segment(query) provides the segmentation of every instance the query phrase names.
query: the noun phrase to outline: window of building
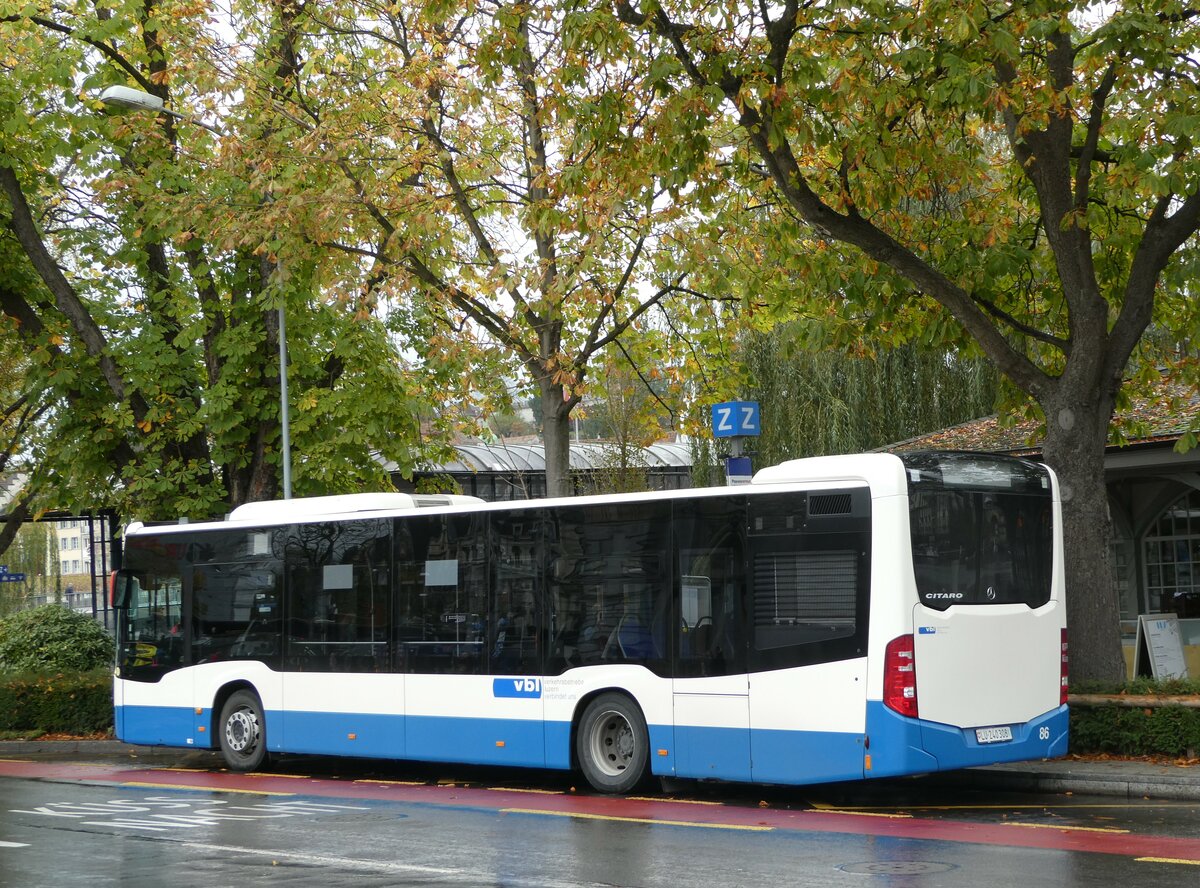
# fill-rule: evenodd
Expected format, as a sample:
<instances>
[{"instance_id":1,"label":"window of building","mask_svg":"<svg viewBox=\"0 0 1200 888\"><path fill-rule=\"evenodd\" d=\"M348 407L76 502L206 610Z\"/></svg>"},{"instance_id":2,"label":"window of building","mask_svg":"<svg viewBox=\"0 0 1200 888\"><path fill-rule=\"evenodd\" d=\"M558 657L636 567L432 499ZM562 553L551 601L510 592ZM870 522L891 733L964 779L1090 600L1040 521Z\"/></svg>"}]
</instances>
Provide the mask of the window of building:
<instances>
[{"instance_id":1,"label":"window of building","mask_svg":"<svg viewBox=\"0 0 1200 888\"><path fill-rule=\"evenodd\" d=\"M1200 491L1190 491L1165 509L1143 541L1148 610L1153 613L1175 613L1184 618L1200 617Z\"/></svg>"}]
</instances>

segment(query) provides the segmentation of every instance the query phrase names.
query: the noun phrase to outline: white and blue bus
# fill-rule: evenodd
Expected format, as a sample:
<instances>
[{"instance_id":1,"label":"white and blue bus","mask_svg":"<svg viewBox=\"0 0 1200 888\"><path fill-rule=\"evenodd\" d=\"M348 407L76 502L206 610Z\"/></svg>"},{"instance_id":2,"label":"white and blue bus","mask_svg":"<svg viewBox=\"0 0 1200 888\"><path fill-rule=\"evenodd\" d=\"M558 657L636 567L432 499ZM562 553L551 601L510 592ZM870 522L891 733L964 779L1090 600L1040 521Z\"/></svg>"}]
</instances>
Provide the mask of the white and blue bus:
<instances>
[{"instance_id":1,"label":"white and blue bus","mask_svg":"<svg viewBox=\"0 0 1200 888\"><path fill-rule=\"evenodd\" d=\"M627 792L648 776L797 784L911 774L1064 754L1067 746L1067 658L1060 508L1055 477L1046 467L1011 458L965 453L861 454L791 461L758 472L749 486L497 504L462 497L368 494L247 504L217 523L129 527L113 595L119 619L115 698L116 736L131 743L220 750L231 769L258 770L272 753L303 753L579 770L599 792Z\"/></svg>"}]
</instances>

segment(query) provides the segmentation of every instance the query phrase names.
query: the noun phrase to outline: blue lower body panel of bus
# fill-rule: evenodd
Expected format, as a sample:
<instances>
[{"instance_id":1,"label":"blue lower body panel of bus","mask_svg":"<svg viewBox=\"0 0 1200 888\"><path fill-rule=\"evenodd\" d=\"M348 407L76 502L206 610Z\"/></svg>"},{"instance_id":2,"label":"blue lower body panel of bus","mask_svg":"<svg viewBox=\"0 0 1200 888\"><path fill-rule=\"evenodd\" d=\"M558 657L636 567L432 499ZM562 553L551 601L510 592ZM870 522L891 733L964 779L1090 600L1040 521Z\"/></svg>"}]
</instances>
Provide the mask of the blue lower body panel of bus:
<instances>
[{"instance_id":1,"label":"blue lower body panel of bus","mask_svg":"<svg viewBox=\"0 0 1200 888\"><path fill-rule=\"evenodd\" d=\"M1067 752L1068 712L1064 705L1026 723L988 727L1009 729L1012 738L981 743L997 735L923 720L906 718L876 702L867 703L867 734L814 732L743 731L732 741L726 730L649 724L651 750L673 749L679 757L650 756L654 774L769 783L799 784L926 773L982 765L1056 757ZM278 751L556 768L571 767L570 723L496 719L446 718L266 711L268 748ZM211 735L212 711L179 707L122 706L116 711L117 738L129 743L212 749L217 739Z\"/></svg>"},{"instance_id":2,"label":"blue lower body panel of bus","mask_svg":"<svg viewBox=\"0 0 1200 888\"><path fill-rule=\"evenodd\" d=\"M870 763L864 774L870 778L934 772L983 765L1057 757L1066 754L1068 741L1068 708L1061 706L1025 723L986 727L1008 729L1012 739L982 742L976 728L961 728L929 721L903 717L878 702L869 702L867 716Z\"/></svg>"},{"instance_id":3,"label":"blue lower body panel of bus","mask_svg":"<svg viewBox=\"0 0 1200 888\"><path fill-rule=\"evenodd\" d=\"M207 725L212 719L207 709L198 715L192 707L145 706L122 706L116 708L114 722L116 738L124 742L150 746L207 747L211 744L207 732Z\"/></svg>"}]
</instances>

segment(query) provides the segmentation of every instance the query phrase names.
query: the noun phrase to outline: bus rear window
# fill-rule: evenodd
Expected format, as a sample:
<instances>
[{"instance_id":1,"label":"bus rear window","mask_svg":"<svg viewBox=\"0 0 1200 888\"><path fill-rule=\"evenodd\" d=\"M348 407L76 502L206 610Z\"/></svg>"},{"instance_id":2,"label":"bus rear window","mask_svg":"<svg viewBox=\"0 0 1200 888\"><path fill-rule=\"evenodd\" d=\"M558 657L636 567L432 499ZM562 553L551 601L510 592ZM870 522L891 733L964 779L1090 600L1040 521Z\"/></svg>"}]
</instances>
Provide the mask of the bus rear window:
<instances>
[{"instance_id":1,"label":"bus rear window","mask_svg":"<svg viewBox=\"0 0 1200 888\"><path fill-rule=\"evenodd\" d=\"M981 480L1008 474L1002 462L994 472L984 458L978 458L980 469L958 474L959 479L974 476L975 483L937 483L926 475L919 480L910 475L910 519L914 568L919 599L926 607L943 610L953 605L1023 604L1036 609L1049 601L1051 590L1052 554L1052 503L1048 482L1044 487L1028 475L1008 489ZM1029 470L1041 469L1025 462Z\"/></svg>"}]
</instances>

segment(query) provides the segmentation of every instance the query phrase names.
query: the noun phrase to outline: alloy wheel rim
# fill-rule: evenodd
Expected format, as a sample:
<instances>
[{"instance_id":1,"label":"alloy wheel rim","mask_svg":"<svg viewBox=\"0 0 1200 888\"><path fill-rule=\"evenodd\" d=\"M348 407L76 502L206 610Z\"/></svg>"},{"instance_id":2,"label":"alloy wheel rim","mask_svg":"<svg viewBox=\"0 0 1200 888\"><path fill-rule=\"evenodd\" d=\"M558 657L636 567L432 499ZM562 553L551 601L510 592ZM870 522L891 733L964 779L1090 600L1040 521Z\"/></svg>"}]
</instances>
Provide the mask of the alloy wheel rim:
<instances>
[{"instance_id":1,"label":"alloy wheel rim","mask_svg":"<svg viewBox=\"0 0 1200 888\"><path fill-rule=\"evenodd\" d=\"M258 740L258 721L255 713L247 709L239 709L230 715L225 726L225 737L228 747L236 753L245 753L253 749Z\"/></svg>"},{"instance_id":2,"label":"alloy wheel rim","mask_svg":"<svg viewBox=\"0 0 1200 888\"><path fill-rule=\"evenodd\" d=\"M613 777L619 776L627 770L636 752L636 743L633 730L627 718L621 713L612 710L602 713L595 723L591 738L592 760L606 776Z\"/></svg>"}]
</instances>

